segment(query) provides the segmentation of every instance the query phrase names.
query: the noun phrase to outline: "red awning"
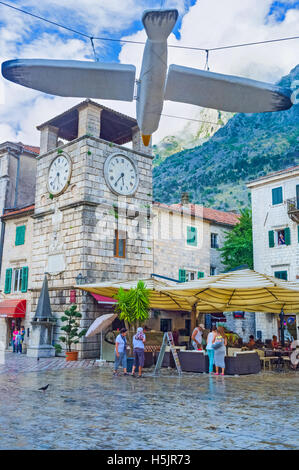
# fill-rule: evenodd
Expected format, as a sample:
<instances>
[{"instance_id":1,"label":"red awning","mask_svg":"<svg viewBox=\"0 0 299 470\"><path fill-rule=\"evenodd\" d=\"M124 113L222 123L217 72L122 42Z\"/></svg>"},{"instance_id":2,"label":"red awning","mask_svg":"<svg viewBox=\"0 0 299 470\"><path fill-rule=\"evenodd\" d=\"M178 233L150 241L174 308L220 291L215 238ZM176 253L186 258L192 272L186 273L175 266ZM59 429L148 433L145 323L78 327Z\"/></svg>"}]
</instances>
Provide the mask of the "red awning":
<instances>
[{"instance_id":1,"label":"red awning","mask_svg":"<svg viewBox=\"0 0 299 470\"><path fill-rule=\"evenodd\" d=\"M2 317L15 318L24 318L26 313L26 300L24 299L20 300L20 299L8 299L0 302L0 318Z\"/></svg>"},{"instance_id":2,"label":"red awning","mask_svg":"<svg viewBox=\"0 0 299 470\"><path fill-rule=\"evenodd\" d=\"M97 294L91 293L91 294L95 299L98 303L103 304L114 304L118 301L114 299L109 297L102 296Z\"/></svg>"}]
</instances>

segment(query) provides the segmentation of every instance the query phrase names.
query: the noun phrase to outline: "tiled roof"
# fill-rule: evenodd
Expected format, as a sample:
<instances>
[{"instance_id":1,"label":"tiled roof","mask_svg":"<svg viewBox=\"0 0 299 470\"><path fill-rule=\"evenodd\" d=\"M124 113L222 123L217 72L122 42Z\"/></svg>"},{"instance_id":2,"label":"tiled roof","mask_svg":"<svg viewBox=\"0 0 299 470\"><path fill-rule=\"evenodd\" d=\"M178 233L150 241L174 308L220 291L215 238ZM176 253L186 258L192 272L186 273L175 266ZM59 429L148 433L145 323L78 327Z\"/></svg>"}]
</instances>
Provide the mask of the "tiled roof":
<instances>
[{"instance_id":1,"label":"tiled roof","mask_svg":"<svg viewBox=\"0 0 299 470\"><path fill-rule=\"evenodd\" d=\"M296 170L299 170L299 165L294 166L290 167L278 171L267 174L261 177L247 182L247 185L249 185L252 183L253 183L267 179L273 177L289 173Z\"/></svg>"},{"instance_id":2,"label":"tiled roof","mask_svg":"<svg viewBox=\"0 0 299 470\"><path fill-rule=\"evenodd\" d=\"M183 212L187 214L192 215L217 223L226 225L230 225L234 226L238 223L239 215L231 212L226 212L214 209L206 208L201 205L195 204L182 205L181 203L168 205L163 203L155 202L153 204L154 206L163 208L170 211Z\"/></svg>"},{"instance_id":3,"label":"tiled roof","mask_svg":"<svg viewBox=\"0 0 299 470\"><path fill-rule=\"evenodd\" d=\"M35 146L30 146L23 144L22 145L24 149L33 153L39 154L40 152L40 148Z\"/></svg>"},{"instance_id":4,"label":"tiled roof","mask_svg":"<svg viewBox=\"0 0 299 470\"><path fill-rule=\"evenodd\" d=\"M33 204L34 205L27 206L20 209L18 208L14 209L10 209L7 211L5 211L4 215L1 217L5 218L11 216L22 214L27 212L34 211L35 205Z\"/></svg>"}]
</instances>

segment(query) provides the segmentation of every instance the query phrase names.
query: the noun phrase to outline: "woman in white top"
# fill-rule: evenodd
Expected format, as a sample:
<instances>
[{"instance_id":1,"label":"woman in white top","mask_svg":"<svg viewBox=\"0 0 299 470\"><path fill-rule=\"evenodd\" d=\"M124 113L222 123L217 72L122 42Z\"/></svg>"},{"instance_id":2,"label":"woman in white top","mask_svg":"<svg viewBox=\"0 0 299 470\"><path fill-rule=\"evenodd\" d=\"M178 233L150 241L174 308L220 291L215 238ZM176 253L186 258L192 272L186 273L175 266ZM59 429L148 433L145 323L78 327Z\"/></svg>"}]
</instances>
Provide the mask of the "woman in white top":
<instances>
[{"instance_id":1,"label":"woman in white top","mask_svg":"<svg viewBox=\"0 0 299 470\"><path fill-rule=\"evenodd\" d=\"M136 334L133 338L133 347L134 361L132 371L132 376L134 376L136 367L137 367L138 371L138 377L142 377L142 369L144 365L144 344L146 340L145 334L143 332L143 328L139 327Z\"/></svg>"},{"instance_id":2,"label":"woman in white top","mask_svg":"<svg viewBox=\"0 0 299 470\"><path fill-rule=\"evenodd\" d=\"M207 345L206 349L208 354L209 360L209 373L213 373L214 357L214 349L212 345L214 340L216 336L216 331L217 329L215 325L213 326L212 327L211 331L208 335L207 340Z\"/></svg>"}]
</instances>

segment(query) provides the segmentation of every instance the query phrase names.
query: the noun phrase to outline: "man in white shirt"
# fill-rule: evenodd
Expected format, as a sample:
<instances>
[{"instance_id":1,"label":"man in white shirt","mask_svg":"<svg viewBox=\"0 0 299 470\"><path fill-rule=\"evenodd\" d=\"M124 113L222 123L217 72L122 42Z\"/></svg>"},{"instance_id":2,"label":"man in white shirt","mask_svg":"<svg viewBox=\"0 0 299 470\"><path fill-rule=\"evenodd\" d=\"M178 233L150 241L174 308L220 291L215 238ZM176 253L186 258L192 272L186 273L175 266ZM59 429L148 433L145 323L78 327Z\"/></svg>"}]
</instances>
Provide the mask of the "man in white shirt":
<instances>
[{"instance_id":1,"label":"man in white shirt","mask_svg":"<svg viewBox=\"0 0 299 470\"><path fill-rule=\"evenodd\" d=\"M127 370L127 364L126 347L127 349L126 339L127 329L125 328L121 328L120 333L116 338L115 343L115 364L114 371L113 375L116 376L119 365L122 365L124 373L124 375L128 375Z\"/></svg>"}]
</instances>

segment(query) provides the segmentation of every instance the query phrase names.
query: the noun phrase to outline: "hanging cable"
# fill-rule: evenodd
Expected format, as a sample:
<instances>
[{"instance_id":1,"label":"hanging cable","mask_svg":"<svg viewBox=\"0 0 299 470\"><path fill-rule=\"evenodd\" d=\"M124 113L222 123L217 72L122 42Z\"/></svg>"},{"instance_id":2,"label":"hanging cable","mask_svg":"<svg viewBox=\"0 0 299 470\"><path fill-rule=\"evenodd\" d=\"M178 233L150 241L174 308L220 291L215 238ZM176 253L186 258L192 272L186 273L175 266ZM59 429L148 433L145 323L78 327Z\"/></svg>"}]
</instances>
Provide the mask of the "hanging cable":
<instances>
[{"instance_id":1,"label":"hanging cable","mask_svg":"<svg viewBox=\"0 0 299 470\"><path fill-rule=\"evenodd\" d=\"M179 116L174 115L170 115L162 113L161 116L166 117L180 119L197 122L212 124L220 127L224 125L219 123L209 121L196 119Z\"/></svg>"},{"instance_id":2,"label":"hanging cable","mask_svg":"<svg viewBox=\"0 0 299 470\"><path fill-rule=\"evenodd\" d=\"M90 37L90 39L94 55L95 61L98 62L99 60L96 54L95 48L94 44L93 37Z\"/></svg>"},{"instance_id":3,"label":"hanging cable","mask_svg":"<svg viewBox=\"0 0 299 470\"><path fill-rule=\"evenodd\" d=\"M206 53L206 57L205 70L209 71L209 66L208 62L209 58L209 51L207 48Z\"/></svg>"},{"instance_id":4,"label":"hanging cable","mask_svg":"<svg viewBox=\"0 0 299 470\"><path fill-rule=\"evenodd\" d=\"M116 42L122 43L137 44L143 45L146 43L142 41L137 41L104 37L94 37L82 32L58 23L19 8L13 6L2 1L0 1L0 5L2 5L32 17L48 23L52 25L66 30L90 39L96 40ZM189 46L173 45L169 44L168 47L173 48L191 50L208 52L206 51L213 51L222 50L241 47L257 45L273 43L277 42L294 40L299 39L299 34L298 36L294 36L254 42L236 44L232 45L221 46L207 49L207 48L196 47L194 46Z\"/></svg>"}]
</instances>

